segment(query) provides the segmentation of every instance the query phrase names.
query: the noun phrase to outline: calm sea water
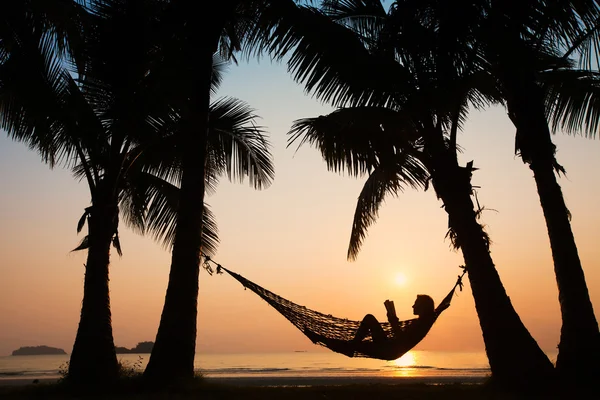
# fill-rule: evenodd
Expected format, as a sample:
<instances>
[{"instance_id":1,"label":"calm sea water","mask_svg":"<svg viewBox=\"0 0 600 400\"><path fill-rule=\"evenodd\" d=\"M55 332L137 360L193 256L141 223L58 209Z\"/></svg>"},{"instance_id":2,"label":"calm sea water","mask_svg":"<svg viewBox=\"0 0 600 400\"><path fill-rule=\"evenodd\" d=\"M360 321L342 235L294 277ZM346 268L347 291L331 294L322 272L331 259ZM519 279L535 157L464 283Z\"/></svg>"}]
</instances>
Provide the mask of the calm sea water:
<instances>
[{"instance_id":1,"label":"calm sea water","mask_svg":"<svg viewBox=\"0 0 600 400\"><path fill-rule=\"evenodd\" d=\"M196 354L195 368L207 377L235 378L264 377L392 377L396 376L409 377L481 377L489 375L489 366L485 353L411 351L398 360L392 361L385 361L357 358L349 358L335 353L325 352L309 352L242 354ZM69 355L55 356L47 356L10 356L0 357L0 380L54 378L60 377L60 369L65 367ZM148 361L149 355L128 355L117 356L128 367L143 369Z\"/></svg>"}]
</instances>

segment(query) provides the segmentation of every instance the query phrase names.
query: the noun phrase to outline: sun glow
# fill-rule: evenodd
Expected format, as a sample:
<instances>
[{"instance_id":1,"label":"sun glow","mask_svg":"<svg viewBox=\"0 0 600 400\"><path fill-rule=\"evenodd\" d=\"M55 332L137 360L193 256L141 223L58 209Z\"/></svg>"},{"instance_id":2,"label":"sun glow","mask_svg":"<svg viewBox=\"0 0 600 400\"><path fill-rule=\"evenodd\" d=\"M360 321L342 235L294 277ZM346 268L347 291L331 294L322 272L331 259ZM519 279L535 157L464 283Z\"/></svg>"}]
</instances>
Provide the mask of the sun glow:
<instances>
[{"instance_id":1,"label":"sun glow","mask_svg":"<svg viewBox=\"0 0 600 400\"><path fill-rule=\"evenodd\" d=\"M401 357L393 361L394 365L397 367L407 367L414 366L416 363L416 358L413 352L409 351L409 352L405 354Z\"/></svg>"},{"instance_id":2,"label":"sun glow","mask_svg":"<svg viewBox=\"0 0 600 400\"><path fill-rule=\"evenodd\" d=\"M413 368L417 363L417 358L413 352L410 351L401 357L391 362L394 368L393 375L400 377L406 377L415 376L419 373L417 369Z\"/></svg>"},{"instance_id":3,"label":"sun glow","mask_svg":"<svg viewBox=\"0 0 600 400\"><path fill-rule=\"evenodd\" d=\"M404 274L400 272L401 273L397 273L395 277L395 283L399 286L403 286L407 283L407 279L405 275Z\"/></svg>"}]
</instances>

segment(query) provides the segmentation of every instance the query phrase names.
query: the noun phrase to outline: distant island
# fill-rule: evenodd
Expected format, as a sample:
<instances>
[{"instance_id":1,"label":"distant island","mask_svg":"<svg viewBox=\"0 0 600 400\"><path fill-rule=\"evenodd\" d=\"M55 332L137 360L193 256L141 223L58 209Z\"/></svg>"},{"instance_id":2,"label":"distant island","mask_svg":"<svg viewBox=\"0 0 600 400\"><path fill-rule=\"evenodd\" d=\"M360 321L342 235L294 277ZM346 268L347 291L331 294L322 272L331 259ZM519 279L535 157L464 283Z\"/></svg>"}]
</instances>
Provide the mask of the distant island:
<instances>
[{"instance_id":1,"label":"distant island","mask_svg":"<svg viewBox=\"0 0 600 400\"><path fill-rule=\"evenodd\" d=\"M62 349L47 346L43 345L41 346L30 346L22 347L12 352L12 356L17 356L38 355L64 355L68 354Z\"/></svg>"},{"instance_id":2,"label":"distant island","mask_svg":"<svg viewBox=\"0 0 600 400\"><path fill-rule=\"evenodd\" d=\"M154 345L154 342L148 341L145 342L141 342L137 344L134 348L130 349L123 347L116 346L115 348L117 354L150 354Z\"/></svg>"},{"instance_id":3,"label":"distant island","mask_svg":"<svg viewBox=\"0 0 600 400\"><path fill-rule=\"evenodd\" d=\"M40 346L30 346L22 347L12 352L12 356L42 355L66 355L67 353L62 349L42 345ZM138 343L135 347L130 349L125 347L115 347L116 353L119 354L150 354L155 343L150 341Z\"/></svg>"}]
</instances>

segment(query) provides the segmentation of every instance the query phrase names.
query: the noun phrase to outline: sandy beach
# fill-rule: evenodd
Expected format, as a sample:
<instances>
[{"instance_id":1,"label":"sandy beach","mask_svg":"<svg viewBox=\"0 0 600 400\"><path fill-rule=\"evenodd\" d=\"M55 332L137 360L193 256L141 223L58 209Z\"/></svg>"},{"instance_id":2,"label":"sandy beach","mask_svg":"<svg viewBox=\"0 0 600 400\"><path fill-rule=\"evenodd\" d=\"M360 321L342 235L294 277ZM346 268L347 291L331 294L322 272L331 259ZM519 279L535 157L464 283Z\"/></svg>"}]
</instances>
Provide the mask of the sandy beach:
<instances>
[{"instance_id":1,"label":"sandy beach","mask_svg":"<svg viewBox=\"0 0 600 400\"><path fill-rule=\"evenodd\" d=\"M207 378L190 384L176 385L166 390L156 390L134 381L124 381L115 388L83 392L69 387L53 384L53 380L47 379L35 384L23 379L5 380L0 381L0 398L5 400L42 399L125 399L129 400L146 399L195 399L200 398L213 400L224 399L302 400L306 399L341 400L407 399L416 400L454 400L488 399L501 400L526 399L551 399L582 398L573 390L566 395L558 392L521 393L499 392L484 384L481 378L473 379L440 379L400 377L364 377L354 378L316 377L304 378L300 377L274 378Z\"/></svg>"}]
</instances>

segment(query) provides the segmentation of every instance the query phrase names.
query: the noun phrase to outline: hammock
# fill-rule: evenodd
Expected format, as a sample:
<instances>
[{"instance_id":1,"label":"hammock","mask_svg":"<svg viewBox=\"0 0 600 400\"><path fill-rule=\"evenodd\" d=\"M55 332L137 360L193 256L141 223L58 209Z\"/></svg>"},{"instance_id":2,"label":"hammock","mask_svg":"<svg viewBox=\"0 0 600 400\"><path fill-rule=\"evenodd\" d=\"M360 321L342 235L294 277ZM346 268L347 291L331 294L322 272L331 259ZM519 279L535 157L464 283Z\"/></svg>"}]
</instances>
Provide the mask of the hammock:
<instances>
[{"instance_id":1,"label":"hammock","mask_svg":"<svg viewBox=\"0 0 600 400\"><path fill-rule=\"evenodd\" d=\"M435 321L443 311L449 307L457 286L462 290L462 278L466 272L459 276L455 285L434 311L434 316L425 323L416 319L399 321L400 331L393 331L389 322L380 323L388 338L384 346L379 343L374 343L369 335L361 342L357 343L351 342L361 322L336 317L318 312L292 302L252 282L240 275L217 264L217 273L226 272L242 284L245 289L249 289L259 296L280 313L309 338L313 343L318 344L350 357L362 357L386 360L394 360L400 357L419 343L425 336ZM206 258L205 266L212 260ZM212 272L209 266L208 271Z\"/></svg>"}]
</instances>

